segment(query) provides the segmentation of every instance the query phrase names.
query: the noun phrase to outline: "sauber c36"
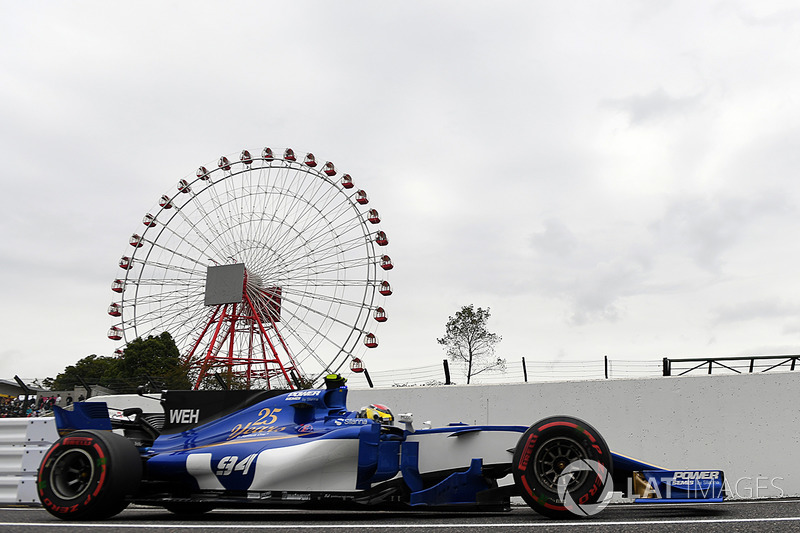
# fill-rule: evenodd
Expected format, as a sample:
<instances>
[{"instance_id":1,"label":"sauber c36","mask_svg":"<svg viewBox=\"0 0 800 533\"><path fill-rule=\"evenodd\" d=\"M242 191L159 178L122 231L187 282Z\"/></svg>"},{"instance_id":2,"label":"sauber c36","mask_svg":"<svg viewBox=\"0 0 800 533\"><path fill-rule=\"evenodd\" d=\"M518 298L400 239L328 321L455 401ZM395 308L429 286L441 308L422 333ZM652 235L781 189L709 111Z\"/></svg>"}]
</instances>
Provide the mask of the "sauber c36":
<instances>
[{"instance_id":1,"label":"sauber c36","mask_svg":"<svg viewBox=\"0 0 800 533\"><path fill-rule=\"evenodd\" d=\"M166 391L160 397L163 413L155 417L135 407L117 411L100 402L77 402L71 411L57 409L56 421L61 437L48 451L38 473L38 491L42 505L54 516L67 520L105 519L115 515L131 503L161 507L178 514L198 515L216 508L293 506L307 508L437 510L510 510L510 497L519 495L534 510L553 519L595 514L608 503L612 490L635 502L718 502L725 496L723 473L717 470L669 471L611 452L601 435L588 423L566 416L549 417L530 426L484 426L457 424L434 428L414 428L411 415L367 417L346 407L347 387L291 391Z\"/></svg>"}]
</instances>

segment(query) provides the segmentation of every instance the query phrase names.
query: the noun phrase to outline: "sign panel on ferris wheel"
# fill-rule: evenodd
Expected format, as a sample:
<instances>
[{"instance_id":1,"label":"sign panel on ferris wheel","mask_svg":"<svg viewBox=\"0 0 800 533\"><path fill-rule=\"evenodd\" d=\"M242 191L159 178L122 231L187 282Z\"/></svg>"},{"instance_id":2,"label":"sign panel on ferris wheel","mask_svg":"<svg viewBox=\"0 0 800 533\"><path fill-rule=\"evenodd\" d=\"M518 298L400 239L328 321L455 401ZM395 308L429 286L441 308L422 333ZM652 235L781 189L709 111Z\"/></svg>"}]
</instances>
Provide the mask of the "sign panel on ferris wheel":
<instances>
[{"instance_id":1,"label":"sign panel on ferris wheel","mask_svg":"<svg viewBox=\"0 0 800 533\"><path fill-rule=\"evenodd\" d=\"M380 228L380 216L364 190L357 187L351 175L340 173L331 161L319 165L314 155L297 156L291 148L280 151L265 147L258 157L246 150L198 168L195 174L180 180L143 218L141 227L129 238L129 247L118 263L122 273L111 285L116 297L107 312L120 320L108 330L108 338L125 343L165 332L172 334L197 389L215 373L231 375L250 388L293 388L307 386L361 358L368 349L378 347L377 325L388 320L383 302L393 291L385 275L394 267L386 251L388 236Z\"/></svg>"}]
</instances>

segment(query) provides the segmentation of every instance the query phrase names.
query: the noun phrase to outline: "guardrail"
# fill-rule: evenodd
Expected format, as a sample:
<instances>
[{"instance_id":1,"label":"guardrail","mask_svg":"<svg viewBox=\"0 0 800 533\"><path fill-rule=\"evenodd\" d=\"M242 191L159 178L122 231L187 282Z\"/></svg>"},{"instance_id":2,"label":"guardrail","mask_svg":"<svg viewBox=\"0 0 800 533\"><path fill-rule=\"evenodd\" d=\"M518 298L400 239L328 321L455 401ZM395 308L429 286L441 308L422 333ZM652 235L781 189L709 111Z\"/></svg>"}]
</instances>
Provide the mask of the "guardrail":
<instances>
[{"instance_id":1,"label":"guardrail","mask_svg":"<svg viewBox=\"0 0 800 533\"><path fill-rule=\"evenodd\" d=\"M621 359L606 356L582 360L554 360L546 361L523 357L517 360L507 359L505 370L500 372L488 372L471 376L470 383L477 385L550 382L555 381L576 381L602 379L624 379L682 375L702 372L706 374L719 373L738 374L775 371L793 371L800 368L800 355L775 355L771 356L749 356L694 358L665 358L661 361ZM439 364L390 370L371 370L367 372L347 374L348 386L355 389L421 386L432 386L467 383L466 376L461 365L444 363ZM53 391L39 394L55 394Z\"/></svg>"},{"instance_id":2,"label":"guardrail","mask_svg":"<svg viewBox=\"0 0 800 533\"><path fill-rule=\"evenodd\" d=\"M46 452L58 436L54 418L1 418L0 423L0 503L35 504L39 502L36 490L36 479L39 466Z\"/></svg>"},{"instance_id":3,"label":"guardrail","mask_svg":"<svg viewBox=\"0 0 800 533\"><path fill-rule=\"evenodd\" d=\"M710 375L714 369L730 372L736 374L774 371L775 369L794 371L800 359L800 355L777 355L773 356L751 356L708 358L663 358L663 376L680 376L700 370ZM682 365L689 368L674 368L675 364Z\"/></svg>"},{"instance_id":4,"label":"guardrail","mask_svg":"<svg viewBox=\"0 0 800 533\"><path fill-rule=\"evenodd\" d=\"M657 360L646 361L617 359L606 356L590 360L569 360L545 361L528 358L522 358L515 360L507 359L505 371L485 372L471 377L470 383L477 385L523 383L537 383L555 381L609 379L624 379L662 376L662 363ZM371 385L363 374L348 374L348 387L358 389L369 388L373 385L378 388L420 386L435 386L449 384L466 384L466 376L461 366L445 360L440 364L391 370L369 370Z\"/></svg>"},{"instance_id":5,"label":"guardrail","mask_svg":"<svg viewBox=\"0 0 800 533\"><path fill-rule=\"evenodd\" d=\"M800 355L775 355L771 356L750 356L695 358L665 358L660 362L656 360L644 361L640 360L614 359L607 356L590 360L539 361L522 358L516 361L508 360L505 371L472 375L472 384L498 384L605 379L623 379L668 376L682 376L690 373L719 374L738 374L800 370ZM355 374L348 376L349 388L388 387L429 386L466 383L466 378L460 366L449 363L445 360L442 365L432 365L395 370L371 371L369 383Z\"/></svg>"}]
</instances>

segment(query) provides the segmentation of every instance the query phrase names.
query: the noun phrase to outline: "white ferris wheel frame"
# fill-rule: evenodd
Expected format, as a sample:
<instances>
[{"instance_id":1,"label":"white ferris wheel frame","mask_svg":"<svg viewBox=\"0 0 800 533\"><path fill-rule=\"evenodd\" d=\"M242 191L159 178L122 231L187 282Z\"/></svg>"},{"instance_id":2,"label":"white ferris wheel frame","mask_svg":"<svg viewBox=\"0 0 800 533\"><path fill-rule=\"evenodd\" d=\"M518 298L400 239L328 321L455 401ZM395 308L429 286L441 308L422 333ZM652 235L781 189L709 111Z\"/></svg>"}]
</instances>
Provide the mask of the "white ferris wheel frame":
<instances>
[{"instance_id":1,"label":"white ferris wheel frame","mask_svg":"<svg viewBox=\"0 0 800 533\"><path fill-rule=\"evenodd\" d=\"M128 342L167 331L173 336L197 387L209 372L221 370L238 374L250 385L254 381L266 388L294 388L312 383L327 374L339 372L348 361L361 363L360 355L379 344L375 333L380 322L387 321L383 303L392 290L384 274L393 267L390 257L380 250L389 243L385 233L379 229L380 218L363 189L356 189L349 174L340 175L330 161L318 168L314 155L309 152L301 163L288 147L281 157L266 147L257 158L244 149L235 163L234 155L222 156L215 166L200 166L194 176L181 179L171 195L167 193L143 219L143 229L130 237L128 251L118 263L125 273L111 285L122 298L109 306L109 314L121 320L107 332L110 339ZM207 306L202 304L208 267L240 263L245 264L246 278L241 304Z\"/></svg>"}]
</instances>

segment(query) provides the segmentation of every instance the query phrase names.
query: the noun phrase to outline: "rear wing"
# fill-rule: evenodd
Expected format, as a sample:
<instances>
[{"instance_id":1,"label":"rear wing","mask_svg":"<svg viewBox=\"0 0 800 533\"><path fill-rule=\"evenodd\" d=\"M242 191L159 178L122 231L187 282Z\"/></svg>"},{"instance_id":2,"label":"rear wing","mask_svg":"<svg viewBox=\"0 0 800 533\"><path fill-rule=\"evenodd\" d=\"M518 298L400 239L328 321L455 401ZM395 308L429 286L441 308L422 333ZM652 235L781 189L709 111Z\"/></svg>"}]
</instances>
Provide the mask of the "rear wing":
<instances>
[{"instance_id":1,"label":"rear wing","mask_svg":"<svg viewBox=\"0 0 800 533\"><path fill-rule=\"evenodd\" d=\"M70 411L57 406L53 406L54 415L59 435L63 436L75 430L86 429L111 430L112 428L107 405L105 402L76 402L72 404L72 410Z\"/></svg>"}]
</instances>

